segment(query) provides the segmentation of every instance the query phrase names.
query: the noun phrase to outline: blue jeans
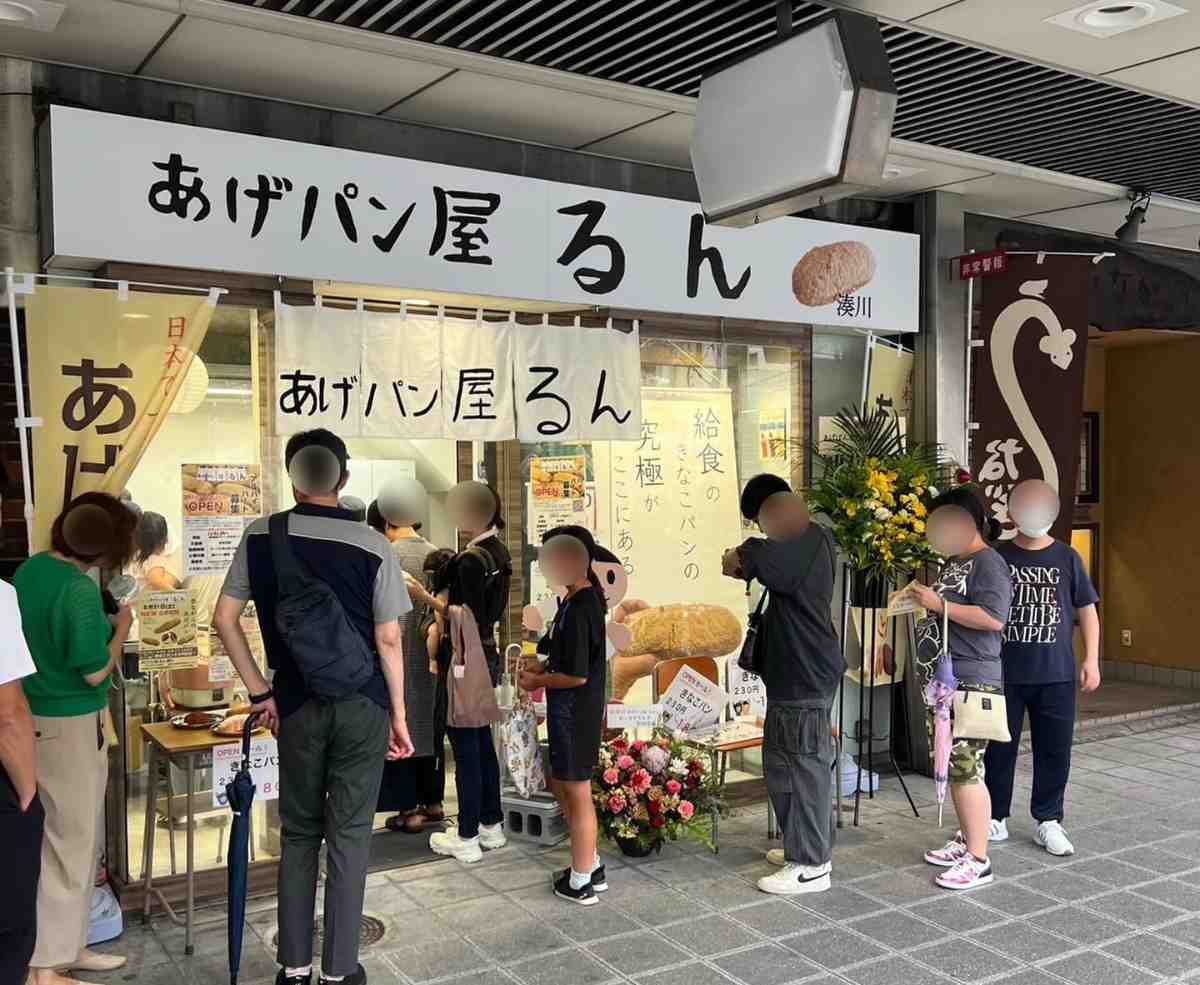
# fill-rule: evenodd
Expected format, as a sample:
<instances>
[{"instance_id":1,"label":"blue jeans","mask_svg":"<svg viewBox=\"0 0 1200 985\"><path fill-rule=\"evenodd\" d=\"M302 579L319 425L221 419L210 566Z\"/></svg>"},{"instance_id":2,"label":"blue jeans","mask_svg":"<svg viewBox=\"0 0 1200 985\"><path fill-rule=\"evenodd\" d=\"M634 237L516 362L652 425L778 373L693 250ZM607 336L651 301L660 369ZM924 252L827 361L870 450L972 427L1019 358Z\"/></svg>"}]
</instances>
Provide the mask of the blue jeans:
<instances>
[{"instance_id":1,"label":"blue jeans","mask_svg":"<svg viewBox=\"0 0 1200 985\"><path fill-rule=\"evenodd\" d=\"M478 835L480 824L495 825L503 820L500 798L500 771L490 727L472 728L447 727L446 731L455 755L455 776L458 801L458 832L461 839L472 839Z\"/></svg>"},{"instance_id":2,"label":"blue jeans","mask_svg":"<svg viewBox=\"0 0 1200 985\"><path fill-rule=\"evenodd\" d=\"M1065 789L1069 778L1076 703L1076 683L1072 681L1047 684L1006 684L1005 691L1010 733L1013 741L1009 743L989 743L985 759L985 779L992 801L992 817L998 821L1010 816L1016 761L1018 755L1023 720L1028 710L1034 772L1031 801L1031 814L1039 822L1063 819Z\"/></svg>"}]
</instances>

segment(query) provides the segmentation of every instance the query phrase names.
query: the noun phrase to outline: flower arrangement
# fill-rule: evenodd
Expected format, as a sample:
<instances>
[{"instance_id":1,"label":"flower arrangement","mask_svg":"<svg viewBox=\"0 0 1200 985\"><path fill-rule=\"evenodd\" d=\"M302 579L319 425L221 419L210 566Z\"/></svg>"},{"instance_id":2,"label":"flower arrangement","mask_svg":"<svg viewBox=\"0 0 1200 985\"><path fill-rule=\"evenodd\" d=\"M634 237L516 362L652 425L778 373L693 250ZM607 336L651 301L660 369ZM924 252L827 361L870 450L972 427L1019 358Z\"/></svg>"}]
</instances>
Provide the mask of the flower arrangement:
<instances>
[{"instance_id":1,"label":"flower arrangement","mask_svg":"<svg viewBox=\"0 0 1200 985\"><path fill-rule=\"evenodd\" d=\"M645 855L660 848L663 840L678 838L698 815L705 815L717 807L717 794L709 766L694 750L665 732L657 732L653 739L629 741L623 735L602 745L592 787L601 833L618 844L626 854Z\"/></svg>"},{"instance_id":2,"label":"flower arrangement","mask_svg":"<svg viewBox=\"0 0 1200 985\"><path fill-rule=\"evenodd\" d=\"M837 432L813 450L816 478L805 492L811 512L828 517L833 536L852 568L870 581L883 584L907 579L913 571L938 558L924 539L929 502L937 495L939 485L947 489L955 472L936 446L909 443L902 433L897 418L882 408L870 414L856 408L845 409L835 419Z\"/></svg>"}]
</instances>

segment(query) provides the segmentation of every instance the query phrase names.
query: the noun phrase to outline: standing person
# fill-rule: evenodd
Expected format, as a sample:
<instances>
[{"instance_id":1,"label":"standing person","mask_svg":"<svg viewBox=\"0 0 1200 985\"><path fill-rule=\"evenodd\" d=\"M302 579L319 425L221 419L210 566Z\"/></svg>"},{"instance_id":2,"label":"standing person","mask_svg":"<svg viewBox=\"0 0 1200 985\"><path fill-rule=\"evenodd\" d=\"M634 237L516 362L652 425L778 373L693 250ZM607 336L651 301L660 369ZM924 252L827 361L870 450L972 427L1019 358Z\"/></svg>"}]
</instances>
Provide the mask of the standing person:
<instances>
[{"instance_id":1,"label":"standing person","mask_svg":"<svg viewBox=\"0 0 1200 985\"><path fill-rule=\"evenodd\" d=\"M512 572L511 556L498 534L504 527L500 498L489 486L472 480L459 483L447 497L451 518L460 535L470 537L467 547L449 565L447 597L421 597L444 615L447 605L466 605L474 615L493 684L499 683L500 657L495 628L507 609ZM471 863L481 860L483 849L499 849L507 843L502 826L503 815L500 798L500 768L490 727L446 729L455 755L455 775L459 812L457 830L431 834L430 847L437 854L456 857L460 862Z\"/></svg>"},{"instance_id":2,"label":"standing person","mask_svg":"<svg viewBox=\"0 0 1200 985\"><path fill-rule=\"evenodd\" d=\"M606 702L606 605L603 589L591 568L597 548L589 532L577 526L554 528L545 534L538 561L548 584L565 590L557 611L536 648L544 663L542 671L524 670L518 684L526 692L545 688L552 788L568 826L572 853L571 866L557 876L554 888L557 897L584 905L593 905L608 887L597 849L597 822L592 794L592 778L599 756Z\"/></svg>"},{"instance_id":3,"label":"standing person","mask_svg":"<svg viewBox=\"0 0 1200 985\"><path fill-rule=\"evenodd\" d=\"M414 610L401 617L405 665L405 702L409 733L414 745L413 757L385 765L377 812L397 812L385 823L389 831L420 834L428 823L444 820L444 719L442 731L436 730L435 697L437 674L431 672L420 611ZM438 549L417 532L426 494L416 481L387 489L367 510L367 524L380 531L390 542L409 587L410 598L418 604L423 597L426 559Z\"/></svg>"},{"instance_id":4,"label":"standing person","mask_svg":"<svg viewBox=\"0 0 1200 985\"><path fill-rule=\"evenodd\" d=\"M214 625L249 693L252 709L277 734L280 763L281 854L278 880L278 985L311 985L315 901L321 844L327 849L321 982L363 985L367 975L358 960L361 917L373 820L385 759L404 759L413 752L405 720L404 671L400 619L411 607L396 558L385 540L338 506L338 494L350 476L345 442L325 429L293 434L284 453L297 505L291 511L257 521L247 529L230 568L214 616ZM299 624L276 617L295 610L283 607L272 530L296 559L309 594L322 593L321 622ZM239 620L249 600L254 600L273 680L269 686L252 655ZM340 661L325 664L318 693L310 649L334 626L342 628ZM329 673L358 684L365 657L373 666L358 689L330 697Z\"/></svg>"},{"instance_id":5,"label":"standing person","mask_svg":"<svg viewBox=\"0 0 1200 985\"><path fill-rule=\"evenodd\" d=\"M131 564L127 566L127 571L136 580L139 591L168 591L180 588L180 582L171 568L167 557L169 534L165 516L151 511L144 511L138 516L135 534L135 552Z\"/></svg>"},{"instance_id":6,"label":"standing person","mask_svg":"<svg viewBox=\"0 0 1200 985\"><path fill-rule=\"evenodd\" d=\"M1009 512L1019 531L1015 538L996 547L1010 568L1014 595L1002 648L1004 683L1011 743L990 743L985 758L987 785L992 802L990 842L1007 841L1016 761L1025 713L1028 709L1033 756L1032 816L1038 824L1033 841L1054 856L1069 856L1075 851L1062 826L1065 790L1069 775L1075 719L1076 683L1086 694L1100 685L1098 595L1076 550L1048 535L1061 507L1056 491L1042 480L1028 480L1017 485L1009 498ZM1074 617L1078 618L1086 651L1081 669L1076 667L1073 640Z\"/></svg>"},{"instance_id":7,"label":"standing person","mask_svg":"<svg viewBox=\"0 0 1200 985\"><path fill-rule=\"evenodd\" d=\"M758 523L767 538L751 538L723 555L723 573L743 581L757 580L769 594L760 629L766 649L763 679L768 697L763 746L764 771L769 793L784 836L783 857L767 857L782 866L780 871L757 881L759 889L769 894L790 895L821 892L830 889L836 819L833 814L832 771L835 755L831 723L832 705L845 665L831 614L836 554L830 533L811 521L803 499L761 476L751 480L747 487L764 488L765 496L742 499L753 512L745 517Z\"/></svg>"},{"instance_id":8,"label":"standing person","mask_svg":"<svg viewBox=\"0 0 1200 985\"><path fill-rule=\"evenodd\" d=\"M38 789L46 815L37 906L37 944L30 962L33 985L62 985L69 980L59 970L111 972L125 965L124 957L97 954L86 949L86 937L99 853L99 816L108 777L108 751L102 730L112 672L119 664L133 616L123 605L111 621L105 614L100 588L85 572L94 567L121 571L131 557L136 516L117 499L104 493L84 493L70 502L52 525L50 550L33 556L18 568L12 581L19 601L23 631L38 672L23 681L37 733Z\"/></svg>"},{"instance_id":9,"label":"standing person","mask_svg":"<svg viewBox=\"0 0 1200 985\"><path fill-rule=\"evenodd\" d=\"M929 544L947 559L932 587L914 584L909 591L928 614L917 626L917 662L923 668L932 668L947 645L959 684L975 691L1003 691L1001 652L1002 635L1012 601L1012 585L1007 563L987 542L999 534L999 525L989 517L980 498L970 488L958 487L933 499L926 528ZM955 738L950 752L949 781L952 798L962 828L943 848L925 853L926 862L946 869L934 881L943 888L962 891L988 884L995 878L987 850L992 807L984 777L987 740ZM926 720L933 749L934 711L930 709ZM949 624L949 641L942 640L943 615Z\"/></svg>"},{"instance_id":10,"label":"standing person","mask_svg":"<svg viewBox=\"0 0 1200 985\"><path fill-rule=\"evenodd\" d=\"M0 844L4 844L8 865L7 891L0 896L0 985L20 985L25 982L37 935L37 893L41 865L44 813L38 794L35 766L35 734L33 718L20 682L37 671L23 634L17 595L11 586L0 581Z\"/></svg>"}]
</instances>

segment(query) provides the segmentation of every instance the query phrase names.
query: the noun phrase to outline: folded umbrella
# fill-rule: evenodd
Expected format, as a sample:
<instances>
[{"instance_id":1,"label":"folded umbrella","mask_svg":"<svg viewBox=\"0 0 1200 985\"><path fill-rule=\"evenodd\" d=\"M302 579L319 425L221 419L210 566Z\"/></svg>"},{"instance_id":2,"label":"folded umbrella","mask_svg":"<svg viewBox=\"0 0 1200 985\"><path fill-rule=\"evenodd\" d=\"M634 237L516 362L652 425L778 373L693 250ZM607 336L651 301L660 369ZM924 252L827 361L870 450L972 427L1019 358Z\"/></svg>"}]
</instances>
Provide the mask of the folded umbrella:
<instances>
[{"instance_id":1,"label":"folded umbrella","mask_svg":"<svg viewBox=\"0 0 1200 985\"><path fill-rule=\"evenodd\" d=\"M947 789L951 749L953 742L951 716L954 695L959 685L953 671L953 665L949 647L948 618L943 602L943 616L941 648L934 670L924 692L925 703L933 712L933 740L932 763L936 797L938 805L938 822L940 828Z\"/></svg>"},{"instance_id":2,"label":"folded umbrella","mask_svg":"<svg viewBox=\"0 0 1200 985\"><path fill-rule=\"evenodd\" d=\"M257 715L251 714L246 719L242 739L242 755L239 771L226 787L227 801L234 814L230 830L228 856L228 942L231 985L237 985L242 951L247 889L248 855L251 811L256 790L250 773L249 754L251 736L255 726Z\"/></svg>"}]
</instances>

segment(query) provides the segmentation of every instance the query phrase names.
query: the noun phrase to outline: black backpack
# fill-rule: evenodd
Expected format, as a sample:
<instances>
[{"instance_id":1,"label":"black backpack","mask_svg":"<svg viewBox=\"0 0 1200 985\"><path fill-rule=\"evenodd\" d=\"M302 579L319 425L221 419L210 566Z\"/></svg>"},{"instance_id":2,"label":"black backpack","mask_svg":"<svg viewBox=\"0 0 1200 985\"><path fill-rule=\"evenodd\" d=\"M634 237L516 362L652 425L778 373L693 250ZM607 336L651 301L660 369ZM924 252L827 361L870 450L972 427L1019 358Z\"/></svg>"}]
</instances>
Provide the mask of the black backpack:
<instances>
[{"instance_id":1,"label":"black backpack","mask_svg":"<svg viewBox=\"0 0 1200 985\"><path fill-rule=\"evenodd\" d=\"M357 693L374 676L377 658L362 635L350 624L340 599L329 585L315 576L293 551L287 531L288 512L270 516L269 525L272 555L277 581L278 599L275 614L275 625L310 693L317 698L336 701Z\"/></svg>"},{"instance_id":2,"label":"black backpack","mask_svg":"<svg viewBox=\"0 0 1200 985\"><path fill-rule=\"evenodd\" d=\"M487 625L479 625L480 637L486 641L493 638L495 624L502 619L508 604L508 589L503 575L511 575L511 566L506 566L507 570L501 570L491 552L483 547L476 545L467 548L464 553L479 559L484 569L484 577L485 595L489 603L489 611L483 613Z\"/></svg>"}]
</instances>

